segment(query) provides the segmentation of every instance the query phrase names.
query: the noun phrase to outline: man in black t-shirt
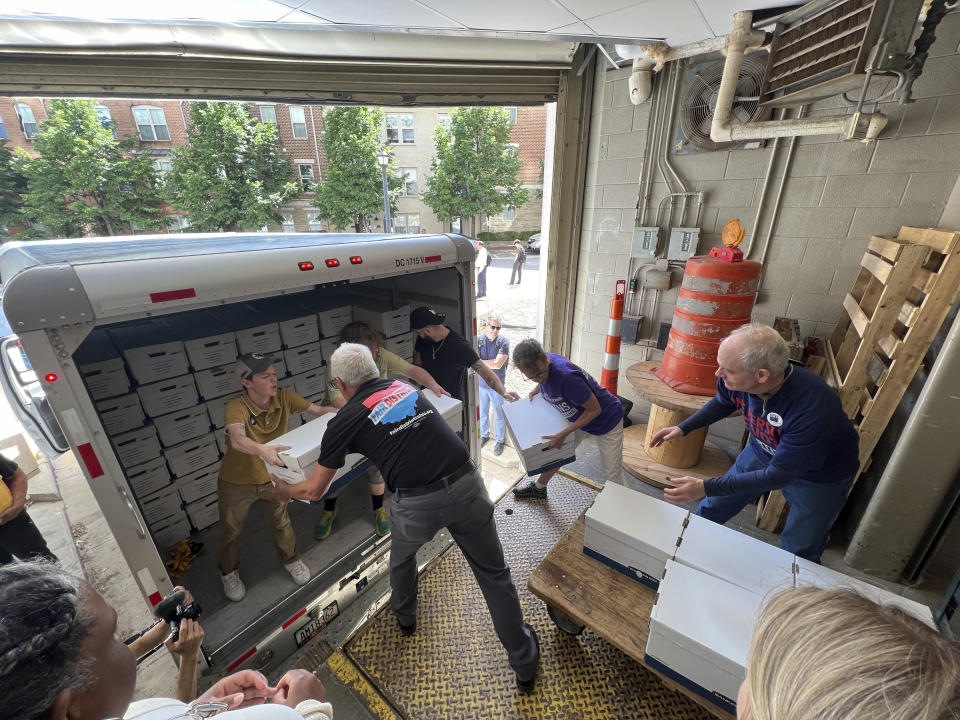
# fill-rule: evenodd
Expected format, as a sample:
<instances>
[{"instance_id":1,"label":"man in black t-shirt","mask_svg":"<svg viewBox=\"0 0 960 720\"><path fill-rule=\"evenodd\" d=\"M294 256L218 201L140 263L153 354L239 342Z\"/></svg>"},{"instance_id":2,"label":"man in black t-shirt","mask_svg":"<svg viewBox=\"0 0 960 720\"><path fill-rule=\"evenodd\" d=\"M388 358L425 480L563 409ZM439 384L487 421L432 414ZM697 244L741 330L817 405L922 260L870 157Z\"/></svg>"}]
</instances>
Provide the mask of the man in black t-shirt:
<instances>
[{"instance_id":1,"label":"man in black t-shirt","mask_svg":"<svg viewBox=\"0 0 960 720\"><path fill-rule=\"evenodd\" d=\"M507 392L499 378L482 361L473 346L460 335L443 324L446 316L425 307L418 307L410 313L411 328L416 331L418 338L415 345L415 363L423 368L454 398L463 400L466 370L471 367L491 388L508 401L520 399L516 392Z\"/></svg>"},{"instance_id":2,"label":"man in black t-shirt","mask_svg":"<svg viewBox=\"0 0 960 720\"><path fill-rule=\"evenodd\" d=\"M324 431L317 467L308 480L291 486L275 479L277 498L319 500L326 492L348 453L362 453L378 467L394 497L390 505L391 547L390 558L391 606L404 636L416 632L417 582L417 550L445 526L468 560L485 599L498 637L506 650L520 690L526 693L533 691L539 660L539 643L535 631L523 621L518 595L497 534L493 506L479 473L462 442L435 409L415 388L399 380L381 379L368 347L344 342L333 354L330 361L332 376L347 401Z\"/></svg>"},{"instance_id":3,"label":"man in black t-shirt","mask_svg":"<svg viewBox=\"0 0 960 720\"><path fill-rule=\"evenodd\" d=\"M25 509L27 492L27 477L17 464L0 454L0 474L4 487L0 489L0 565L11 563L17 558L26 561L43 558L56 562L57 558L49 549L46 542Z\"/></svg>"}]
</instances>

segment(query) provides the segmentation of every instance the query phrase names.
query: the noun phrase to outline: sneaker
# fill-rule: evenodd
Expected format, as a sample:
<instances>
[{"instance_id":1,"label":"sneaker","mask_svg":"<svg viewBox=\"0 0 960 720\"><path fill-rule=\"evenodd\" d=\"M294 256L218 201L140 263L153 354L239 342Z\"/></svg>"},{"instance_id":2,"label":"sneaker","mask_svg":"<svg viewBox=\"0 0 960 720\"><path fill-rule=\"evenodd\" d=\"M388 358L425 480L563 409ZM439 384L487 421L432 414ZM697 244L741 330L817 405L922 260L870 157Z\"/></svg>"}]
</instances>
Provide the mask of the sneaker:
<instances>
[{"instance_id":1,"label":"sneaker","mask_svg":"<svg viewBox=\"0 0 960 720\"><path fill-rule=\"evenodd\" d=\"M530 678L524 680L520 678L519 674L516 674L516 684L519 691L524 694L529 694L533 692L540 663L540 645L538 635L533 627L525 623L525 627L529 628L535 643L537 651L537 659L534 671Z\"/></svg>"},{"instance_id":2,"label":"sneaker","mask_svg":"<svg viewBox=\"0 0 960 720\"><path fill-rule=\"evenodd\" d=\"M311 572L309 568L303 560L299 558L291 562L284 564L284 568L289 572L294 581L298 585L304 585L310 580Z\"/></svg>"},{"instance_id":3,"label":"sneaker","mask_svg":"<svg viewBox=\"0 0 960 720\"><path fill-rule=\"evenodd\" d=\"M225 595L230 601L237 602L243 599L246 591L245 586L239 575L239 571L236 569L229 573L220 575L222 582Z\"/></svg>"},{"instance_id":4,"label":"sneaker","mask_svg":"<svg viewBox=\"0 0 960 720\"><path fill-rule=\"evenodd\" d=\"M315 526L314 533L315 539L322 540L328 537L331 532L334 519L337 514L338 510L336 507L333 511L323 510L319 520Z\"/></svg>"},{"instance_id":5,"label":"sneaker","mask_svg":"<svg viewBox=\"0 0 960 720\"><path fill-rule=\"evenodd\" d=\"M503 453L504 447L504 442L497 442L494 447L493 454L495 456L499 456Z\"/></svg>"},{"instance_id":6,"label":"sneaker","mask_svg":"<svg viewBox=\"0 0 960 720\"><path fill-rule=\"evenodd\" d=\"M484 447L486 443L490 440L490 437L486 436L482 436L480 439L479 447L482 448Z\"/></svg>"},{"instance_id":7,"label":"sneaker","mask_svg":"<svg viewBox=\"0 0 960 720\"><path fill-rule=\"evenodd\" d=\"M374 510L375 529L378 536L382 537L386 535L390 532L390 523L385 506Z\"/></svg>"},{"instance_id":8,"label":"sneaker","mask_svg":"<svg viewBox=\"0 0 960 720\"><path fill-rule=\"evenodd\" d=\"M416 619L409 625L405 625L400 622L399 618L397 618L398 627L402 635L407 636L412 636L416 631L417 626Z\"/></svg>"},{"instance_id":9,"label":"sneaker","mask_svg":"<svg viewBox=\"0 0 960 720\"><path fill-rule=\"evenodd\" d=\"M535 481L532 480L522 486L513 488L514 497L521 498L547 499L547 490L546 486L541 486Z\"/></svg>"}]
</instances>

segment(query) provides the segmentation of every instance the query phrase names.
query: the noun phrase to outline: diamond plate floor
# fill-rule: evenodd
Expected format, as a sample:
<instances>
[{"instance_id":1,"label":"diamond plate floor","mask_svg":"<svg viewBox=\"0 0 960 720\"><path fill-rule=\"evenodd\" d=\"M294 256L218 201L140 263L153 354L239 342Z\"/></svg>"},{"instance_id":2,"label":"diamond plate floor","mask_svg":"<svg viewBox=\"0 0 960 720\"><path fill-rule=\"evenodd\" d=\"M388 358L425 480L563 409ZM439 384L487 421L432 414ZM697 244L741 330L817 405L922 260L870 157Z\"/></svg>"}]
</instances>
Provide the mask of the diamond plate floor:
<instances>
[{"instance_id":1,"label":"diamond plate floor","mask_svg":"<svg viewBox=\"0 0 960 720\"><path fill-rule=\"evenodd\" d=\"M496 515L501 540L516 583L526 619L537 629L541 640L541 667L536 690L531 696L519 695L505 654L496 637L480 591L460 550L452 546L423 571L420 579L418 629L414 637L402 637L388 606L384 608L345 645L345 653L401 716L413 720L473 720L480 718L578 720L635 718L639 720L700 720L710 717L704 710L669 688L632 659L588 630L574 638L555 628L542 603L526 588L526 580L559 537L593 501L597 491L558 474L550 483L547 501L516 501L511 493L497 504Z\"/></svg>"}]
</instances>

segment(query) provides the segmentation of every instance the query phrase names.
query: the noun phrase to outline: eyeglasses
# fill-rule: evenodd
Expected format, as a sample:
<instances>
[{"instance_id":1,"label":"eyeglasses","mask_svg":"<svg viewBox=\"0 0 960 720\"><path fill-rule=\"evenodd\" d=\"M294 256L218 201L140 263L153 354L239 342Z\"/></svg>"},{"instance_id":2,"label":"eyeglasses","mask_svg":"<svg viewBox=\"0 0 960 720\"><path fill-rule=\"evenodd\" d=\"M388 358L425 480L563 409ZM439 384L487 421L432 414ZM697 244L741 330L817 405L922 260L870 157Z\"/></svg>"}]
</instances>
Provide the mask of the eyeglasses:
<instances>
[{"instance_id":1,"label":"eyeglasses","mask_svg":"<svg viewBox=\"0 0 960 720\"><path fill-rule=\"evenodd\" d=\"M328 381L328 387L332 389L339 390L339 386L337 382L337 378L334 378Z\"/></svg>"},{"instance_id":2,"label":"eyeglasses","mask_svg":"<svg viewBox=\"0 0 960 720\"><path fill-rule=\"evenodd\" d=\"M487 327L492 330L497 330L498 332L501 328L501 326L496 326L488 325Z\"/></svg>"}]
</instances>

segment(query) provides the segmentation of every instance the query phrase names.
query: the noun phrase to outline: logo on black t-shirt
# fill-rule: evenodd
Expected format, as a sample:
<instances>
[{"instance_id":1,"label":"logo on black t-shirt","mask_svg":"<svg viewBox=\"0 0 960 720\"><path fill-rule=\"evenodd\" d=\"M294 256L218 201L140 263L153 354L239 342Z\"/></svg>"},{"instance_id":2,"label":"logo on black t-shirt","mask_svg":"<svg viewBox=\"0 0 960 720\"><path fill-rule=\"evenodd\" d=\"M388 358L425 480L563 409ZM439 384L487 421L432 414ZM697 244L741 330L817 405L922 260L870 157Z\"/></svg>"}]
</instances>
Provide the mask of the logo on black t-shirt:
<instances>
[{"instance_id":1,"label":"logo on black t-shirt","mask_svg":"<svg viewBox=\"0 0 960 720\"><path fill-rule=\"evenodd\" d=\"M368 417L375 424L385 423L394 424L414 415L416 411L417 391L410 386L400 381L395 381L388 387L372 394L363 400L363 405L372 411Z\"/></svg>"}]
</instances>

